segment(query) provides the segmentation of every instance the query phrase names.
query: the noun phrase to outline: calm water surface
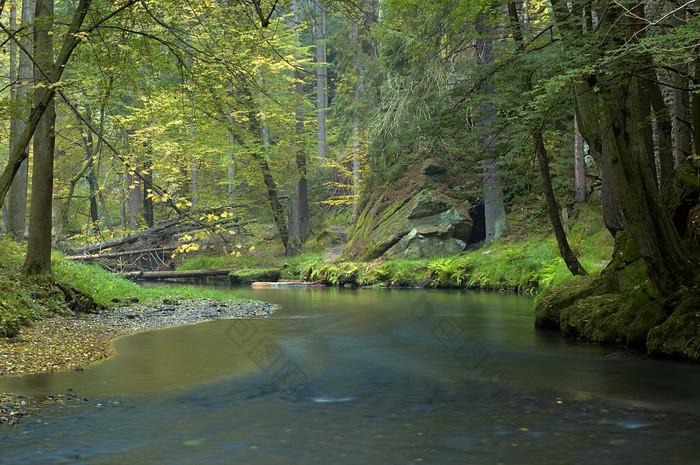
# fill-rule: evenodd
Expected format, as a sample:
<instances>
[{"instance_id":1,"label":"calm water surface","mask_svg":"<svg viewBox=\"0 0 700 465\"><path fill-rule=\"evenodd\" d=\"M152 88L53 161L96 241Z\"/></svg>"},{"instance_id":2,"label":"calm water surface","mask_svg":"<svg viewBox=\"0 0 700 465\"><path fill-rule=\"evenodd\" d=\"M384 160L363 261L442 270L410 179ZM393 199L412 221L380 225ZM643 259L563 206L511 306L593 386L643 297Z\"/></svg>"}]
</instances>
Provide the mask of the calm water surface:
<instances>
[{"instance_id":1,"label":"calm water surface","mask_svg":"<svg viewBox=\"0 0 700 465\"><path fill-rule=\"evenodd\" d=\"M79 372L0 379L0 391L32 394L65 393L68 388L91 401L52 406L18 427L0 427L0 464L38 463L291 464L533 464L700 463L700 365L653 360L615 348L565 341L556 333L534 331L530 298L494 293L397 290L306 288L262 291L238 288L235 294L281 304L281 309L269 318L220 321L132 335L117 342L117 357Z\"/></svg>"}]
</instances>

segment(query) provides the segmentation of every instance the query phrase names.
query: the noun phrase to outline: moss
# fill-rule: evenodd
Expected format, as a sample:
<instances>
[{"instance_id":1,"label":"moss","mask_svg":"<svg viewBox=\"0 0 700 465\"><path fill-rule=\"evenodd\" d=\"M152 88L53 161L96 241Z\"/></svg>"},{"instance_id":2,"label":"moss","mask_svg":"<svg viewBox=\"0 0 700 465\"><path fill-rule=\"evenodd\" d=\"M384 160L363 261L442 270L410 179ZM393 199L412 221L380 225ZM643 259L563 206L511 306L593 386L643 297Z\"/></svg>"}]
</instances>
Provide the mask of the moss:
<instances>
[{"instance_id":1,"label":"moss","mask_svg":"<svg viewBox=\"0 0 700 465\"><path fill-rule=\"evenodd\" d=\"M558 329L562 327L561 316L562 311L572 306L578 301L595 295L606 294L617 291L617 281L606 275L591 275L586 277L580 278L563 284L551 290L544 292L536 298L534 307L535 317L535 326L545 329Z\"/></svg>"},{"instance_id":2,"label":"moss","mask_svg":"<svg viewBox=\"0 0 700 465\"><path fill-rule=\"evenodd\" d=\"M646 263L641 259L638 249L628 233L622 232L616 236L612 260L599 276L583 278L563 285L543 294L535 301L535 323L537 327L550 328L560 327L564 334L575 337L580 337L596 342L608 342L639 346L645 345L649 331L668 317L663 306L656 300L654 290L646 269Z\"/></svg>"},{"instance_id":3,"label":"moss","mask_svg":"<svg viewBox=\"0 0 700 465\"><path fill-rule=\"evenodd\" d=\"M637 261L641 259L641 255L636 244L629 234L625 231L617 232L614 243L612 258L610 262L603 272L607 274L615 273L629 264Z\"/></svg>"},{"instance_id":4,"label":"moss","mask_svg":"<svg viewBox=\"0 0 700 465\"><path fill-rule=\"evenodd\" d=\"M561 328L564 334L568 336L582 337L593 342L605 342L622 344L634 346L644 346L649 331L664 320L667 316L659 302L647 300L640 294L635 298L630 299L628 295L617 293L609 294L595 295L578 300L573 304L561 312Z\"/></svg>"},{"instance_id":5,"label":"moss","mask_svg":"<svg viewBox=\"0 0 700 465\"><path fill-rule=\"evenodd\" d=\"M665 322L650 331L647 338L647 350L650 355L665 356L700 361L700 290L695 289L675 296L675 309Z\"/></svg>"},{"instance_id":6,"label":"moss","mask_svg":"<svg viewBox=\"0 0 700 465\"><path fill-rule=\"evenodd\" d=\"M281 270L278 268L255 268L251 269L237 270L229 274L229 279L231 283L237 284L257 282L271 282L278 281L281 276Z\"/></svg>"}]
</instances>

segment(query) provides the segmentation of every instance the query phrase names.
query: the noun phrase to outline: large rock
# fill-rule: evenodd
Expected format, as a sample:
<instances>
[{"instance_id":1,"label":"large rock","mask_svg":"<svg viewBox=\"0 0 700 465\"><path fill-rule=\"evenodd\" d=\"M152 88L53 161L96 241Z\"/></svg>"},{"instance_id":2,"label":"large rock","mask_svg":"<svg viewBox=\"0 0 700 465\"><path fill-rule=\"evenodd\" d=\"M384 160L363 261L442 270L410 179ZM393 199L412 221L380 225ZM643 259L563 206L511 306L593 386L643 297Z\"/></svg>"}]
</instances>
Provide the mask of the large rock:
<instances>
[{"instance_id":1,"label":"large rock","mask_svg":"<svg viewBox=\"0 0 700 465\"><path fill-rule=\"evenodd\" d=\"M443 254L453 254L463 251L470 236L473 222L469 214L470 205L468 201L446 193L446 189L424 187L408 197L397 196L394 201L387 201L388 196L383 196L366 206L359 218L356 227L345 251L345 255L355 260L370 260L378 258L386 254L387 258L420 258Z\"/></svg>"}]
</instances>

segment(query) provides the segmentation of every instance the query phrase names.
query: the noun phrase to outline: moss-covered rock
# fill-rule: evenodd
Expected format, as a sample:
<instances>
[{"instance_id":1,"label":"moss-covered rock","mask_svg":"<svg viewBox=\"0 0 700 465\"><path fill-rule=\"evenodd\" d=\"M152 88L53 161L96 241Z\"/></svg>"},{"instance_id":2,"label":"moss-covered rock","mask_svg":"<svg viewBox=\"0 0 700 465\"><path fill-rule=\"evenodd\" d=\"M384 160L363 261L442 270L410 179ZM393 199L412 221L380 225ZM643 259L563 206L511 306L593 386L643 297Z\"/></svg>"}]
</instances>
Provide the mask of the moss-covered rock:
<instances>
[{"instance_id":1,"label":"moss-covered rock","mask_svg":"<svg viewBox=\"0 0 700 465\"><path fill-rule=\"evenodd\" d=\"M638 346L644 346L649 332L667 318L667 313L662 305L657 301L651 281L646 270L646 265L629 234L622 232L617 234L612 260L599 275L578 279L560 286L538 298L535 303L535 325L544 328L560 328L565 335L572 337L579 337L596 342L607 342Z\"/></svg>"},{"instance_id":2,"label":"moss-covered rock","mask_svg":"<svg viewBox=\"0 0 700 465\"><path fill-rule=\"evenodd\" d=\"M578 300L561 312L561 329L565 335L573 337L581 337L594 342L605 342L622 344L634 346L644 346L649 331L664 320L667 316L659 302L643 299L630 299L628 295L621 293L609 293L611 294L594 295Z\"/></svg>"},{"instance_id":3,"label":"moss-covered rock","mask_svg":"<svg viewBox=\"0 0 700 465\"><path fill-rule=\"evenodd\" d=\"M664 323L654 328L649 332L646 343L648 353L652 355L674 357L700 361L700 290L696 289L676 295L672 298L675 309Z\"/></svg>"},{"instance_id":4,"label":"moss-covered rock","mask_svg":"<svg viewBox=\"0 0 700 465\"><path fill-rule=\"evenodd\" d=\"M261 269L249 269L234 271L229 274L229 280L235 284L243 284L255 282L274 282L279 280L281 276L281 270L278 268L267 268Z\"/></svg>"},{"instance_id":5,"label":"moss-covered rock","mask_svg":"<svg viewBox=\"0 0 700 465\"><path fill-rule=\"evenodd\" d=\"M363 211L346 249L345 255L353 259L364 261L376 259L391 250L389 255L395 259L411 259L429 257L434 255L459 253L464 249L471 233L472 221L469 212L470 205L468 201L450 196L436 189L423 189L408 198L399 198L387 204L382 197Z\"/></svg>"},{"instance_id":6,"label":"moss-covered rock","mask_svg":"<svg viewBox=\"0 0 700 465\"><path fill-rule=\"evenodd\" d=\"M537 297L535 301L535 325L540 328L547 329L561 329L561 314L563 310L573 305L578 301L594 295L598 295L612 293L617 291L619 287L617 281L610 276L592 275L570 281L565 283L553 289L544 292Z\"/></svg>"}]
</instances>

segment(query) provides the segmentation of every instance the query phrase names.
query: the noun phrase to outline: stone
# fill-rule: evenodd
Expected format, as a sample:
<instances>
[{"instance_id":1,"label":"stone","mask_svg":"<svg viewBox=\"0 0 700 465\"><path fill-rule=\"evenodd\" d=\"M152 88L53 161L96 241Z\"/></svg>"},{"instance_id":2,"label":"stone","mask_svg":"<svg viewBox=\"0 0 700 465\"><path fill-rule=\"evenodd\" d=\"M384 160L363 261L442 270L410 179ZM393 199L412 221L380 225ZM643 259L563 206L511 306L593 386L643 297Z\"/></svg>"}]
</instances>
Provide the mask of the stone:
<instances>
[{"instance_id":1,"label":"stone","mask_svg":"<svg viewBox=\"0 0 700 465\"><path fill-rule=\"evenodd\" d=\"M421 173L428 176L437 176L446 173L447 170L432 159L427 159L424 163L421 170Z\"/></svg>"},{"instance_id":2,"label":"stone","mask_svg":"<svg viewBox=\"0 0 700 465\"><path fill-rule=\"evenodd\" d=\"M408 199L399 199L383 207L381 199L368 206L361 214L344 253L349 259L366 261L378 258L388 252L391 257L408 259L463 252L471 232L473 223L469 213L469 202L448 195L435 189L422 189Z\"/></svg>"},{"instance_id":3,"label":"stone","mask_svg":"<svg viewBox=\"0 0 700 465\"><path fill-rule=\"evenodd\" d=\"M700 290L694 289L689 291L681 292L670 298L675 309L663 323L649 331L646 342L649 355L688 359L695 361L700 361Z\"/></svg>"}]
</instances>

